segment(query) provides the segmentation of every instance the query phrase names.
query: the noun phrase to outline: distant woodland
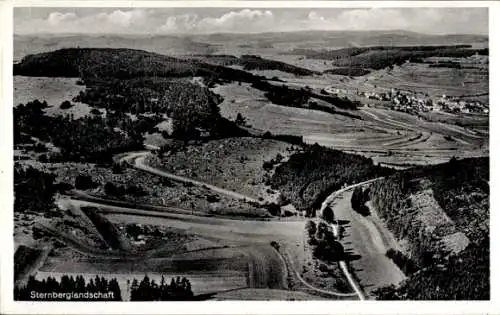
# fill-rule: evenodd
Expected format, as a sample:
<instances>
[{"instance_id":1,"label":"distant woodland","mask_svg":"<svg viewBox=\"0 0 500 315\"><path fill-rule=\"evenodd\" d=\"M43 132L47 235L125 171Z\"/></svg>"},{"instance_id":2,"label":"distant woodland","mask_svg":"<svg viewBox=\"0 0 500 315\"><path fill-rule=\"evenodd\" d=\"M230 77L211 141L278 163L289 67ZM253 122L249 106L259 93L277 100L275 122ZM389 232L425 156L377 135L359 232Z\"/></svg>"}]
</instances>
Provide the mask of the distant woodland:
<instances>
[{"instance_id":1,"label":"distant woodland","mask_svg":"<svg viewBox=\"0 0 500 315\"><path fill-rule=\"evenodd\" d=\"M318 59L331 60L333 65L339 67L349 67L370 69L377 70L396 65L401 65L407 61L416 62L422 62L423 58L434 57L469 57L476 54L485 55L489 54L488 48L478 49L472 49L470 45L452 45L450 46L382 46L360 47L352 47L333 50L322 50L296 49L290 52L291 54L302 55L312 59Z\"/></svg>"}]
</instances>

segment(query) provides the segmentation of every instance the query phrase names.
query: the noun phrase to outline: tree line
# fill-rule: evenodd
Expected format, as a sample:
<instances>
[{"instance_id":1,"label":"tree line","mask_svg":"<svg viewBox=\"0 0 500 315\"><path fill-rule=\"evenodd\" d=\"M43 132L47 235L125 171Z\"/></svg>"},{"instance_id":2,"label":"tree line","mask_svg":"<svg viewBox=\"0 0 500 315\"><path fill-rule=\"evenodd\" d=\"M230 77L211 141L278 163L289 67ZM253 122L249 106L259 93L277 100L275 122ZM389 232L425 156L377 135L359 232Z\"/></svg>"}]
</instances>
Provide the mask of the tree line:
<instances>
[{"instance_id":1,"label":"tree line","mask_svg":"<svg viewBox=\"0 0 500 315\"><path fill-rule=\"evenodd\" d=\"M315 59L332 60L333 65L340 67L352 67L358 69L373 69L377 70L396 65L401 65L409 60L413 62L422 62L423 59L430 57L468 57L476 54L483 55L489 55L489 48L474 49L469 45L441 45L439 46L382 46L360 47L353 47L331 50L296 49L293 53L303 55L309 58Z\"/></svg>"},{"instance_id":2,"label":"tree line","mask_svg":"<svg viewBox=\"0 0 500 315\"><path fill-rule=\"evenodd\" d=\"M187 278L183 277L172 278L169 285L163 275L159 283L156 283L154 279L152 280L146 275L140 282L134 278L131 285L130 290L131 301L185 301L194 300L194 296L190 282Z\"/></svg>"},{"instance_id":3,"label":"tree line","mask_svg":"<svg viewBox=\"0 0 500 315\"><path fill-rule=\"evenodd\" d=\"M318 259L327 263L336 262L344 259L344 249L341 243L337 241L335 236L331 230L329 230L327 224L321 221L317 226L313 221L309 220L306 224L307 240L308 244L313 247L313 256Z\"/></svg>"}]
</instances>

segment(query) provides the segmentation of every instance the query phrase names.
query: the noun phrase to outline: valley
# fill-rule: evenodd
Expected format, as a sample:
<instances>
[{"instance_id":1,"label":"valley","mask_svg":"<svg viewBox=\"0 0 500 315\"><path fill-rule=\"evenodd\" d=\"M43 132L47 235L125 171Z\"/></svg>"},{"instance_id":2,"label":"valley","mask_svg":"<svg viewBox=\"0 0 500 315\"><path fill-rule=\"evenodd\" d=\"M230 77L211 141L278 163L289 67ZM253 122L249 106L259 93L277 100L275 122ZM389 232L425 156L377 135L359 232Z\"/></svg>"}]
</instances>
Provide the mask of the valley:
<instances>
[{"instance_id":1,"label":"valley","mask_svg":"<svg viewBox=\"0 0 500 315\"><path fill-rule=\"evenodd\" d=\"M486 299L489 286L489 132L488 51L482 38L414 37L410 34L395 45L375 45L373 34L351 33L361 47L350 47L339 34L291 32L281 36L274 34L246 34L243 39L230 35L198 35L156 38L87 37L88 47L81 47L79 35L64 37L56 44L41 37L29 45L30 36L15 36L14 93L14 236L17 291L50 279L88 283L97 276L124 300L145 299L140 288L151 287L157 300L259 300ZM481 255L472 272L458 262L472 260L475 254ZM439 279L453 272L458 275L450 285ZM425 293L424 283L429 289L442 288L440 292ZM377 34L378 42L390 35Z\"/></svg>"}]
</instances>

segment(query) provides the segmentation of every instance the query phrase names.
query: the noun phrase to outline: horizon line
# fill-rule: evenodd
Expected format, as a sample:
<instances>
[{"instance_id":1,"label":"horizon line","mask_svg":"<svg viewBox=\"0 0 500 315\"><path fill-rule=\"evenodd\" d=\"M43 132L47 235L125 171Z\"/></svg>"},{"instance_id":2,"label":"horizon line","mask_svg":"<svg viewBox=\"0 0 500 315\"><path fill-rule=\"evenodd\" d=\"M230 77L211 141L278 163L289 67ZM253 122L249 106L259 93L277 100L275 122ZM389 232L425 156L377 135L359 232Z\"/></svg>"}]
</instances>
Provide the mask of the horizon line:
<instances>
[{"instance_id":1,"label":"horizon line","mask_svg":"<svg viewBox=\"0 0 500 315\"><path fill-rule=\"evenodd\" d=\"M347 29L343 30L328 30L289 30L279 31L257 32L221 32L199 33L143 33L139 32L139 33L100 32L85 33L81 32L58 33L56 32L45 32L19 33L13 32L12 35L23 36L50 35L59 36L76 36L80 35L95 36L104 36L108 35L117 36L167 36L177 37L198 36L225 35L249 35L272 34L292 33L323 32L333 32L362 33L376 32L383 33L383 32L390 33L396 33L398 32L429 36L474 36L489 37L489 30L487 34L479 33L428 33L399 29L377 30L351 30Z\"/></svg>"}]
</instances>

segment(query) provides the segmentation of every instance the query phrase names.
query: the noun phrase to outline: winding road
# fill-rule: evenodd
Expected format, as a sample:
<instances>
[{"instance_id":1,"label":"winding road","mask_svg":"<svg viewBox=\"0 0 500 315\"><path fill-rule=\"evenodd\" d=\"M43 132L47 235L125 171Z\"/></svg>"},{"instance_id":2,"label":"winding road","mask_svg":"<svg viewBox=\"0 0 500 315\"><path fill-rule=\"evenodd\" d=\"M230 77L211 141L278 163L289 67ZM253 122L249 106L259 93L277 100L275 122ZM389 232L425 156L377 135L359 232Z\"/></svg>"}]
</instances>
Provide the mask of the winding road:
<instances>
[{"instance_id":1,"label":"winding road","mask_svg":"<svg viewBox=\"0 0 500 315\"><path fill-rule=\"evenodd\" d=\"M216 186L189 178L173 174L150 166L145 163L145 158L151 152L147 151L143 151L139 152L135 152L121 157L120 160L126 162L131 166L139 170L155 175L163 177L179 182L193 184L193 185L209 189L217 193L233 198L255 203L262 204L261 202L249 196L233 191Z\"/></svg>"},{"instance_id":2,"label":"winding road","mask_svg":"<svg viewBox=\"0 0 500 315\"><path fill-rule=\"evenodd\" d=\"M378 180L382 179L383 177L372 179L362 182L351 185L343 188L334 192L328 196L322 204L320 210L321 214L325 208L330 205L335 198L341 194L354 188L360 186L366 185ZM358 296L360 300L365 300L365 296L362 290L349 271L347 265L345 261L340 261L339 263L343 272L352 288ZM339 233L337 224L330 224L335 236L339 239Z\"/></svg>"},{"instance_id":3,"label":"winding road","mask_svg":"<svg viewBox=\"0 0 500 315\"><path fill-rule=\"evenodd\" d=\"M293 263L285 264L286 259L291 262L288 252L281 252L286 258L276 259L280 256L275 250L269 246L270 241L301 244L303 236L305 221L251 220L239 220L215 217L209 217L195 214L191 211L178 208L161 207L149 205L132 207L128 203L117 201L110 202L106 199L78 193L59 202L60 204L79 207L86 206L98 207L112 222L133 222L145 224L160 225L179 228L199 236L221 240L232 245L248 245L246 256L250 258L249 270L251 278L250 285L254 287L287 289L286 270L291 267L294 275L305 287L314 292L335 296L339 298L351 298L356 296L361 300L365 299L364 293L349 271L347 265L344 261L340 262L341 268L353 290L350 294L321 289L315 287L303 279ZM145 157L151 152L147 151L141 151L121 155L118 159L139 170L180 182L189 183L207 188L230 197L250 201L255 200L239 193L154 168L145 163ZM322 204L321 211L338 195L360 185L366 185L381 178L377 178L349 186L332 193ZM73 239L65 239L73 246L77 246L80 252L85 252L102 257L107 255L76 244ZM331 226L337 235L336 225Z\"/></svg>"},{"instance_id":4,"label":"winding road","mask_svg":"<svg viewBox=\"0 0 500 315\"><path fill-rule=\"evenodd\" d=\"M371 180L359 183L346 187L331 194L323 204L321 210L330 206L334 213L336 222L348 222L344 226L346 233L340 238L347 250L352 250L354 255L359 255L359 258L350 262L351 266L356 269L356 274L360 280L360 285L353 279L349 272L345 262L341 262L341 266L353 289L357 292L360 299L364 299L364 294L368 294L375 289L384 285L397 284L405 278L404 274L401 271L386 255L387 250L393 247L387 237L388 233L381 224L377 224L376 219L371 217L365 217L352 210L350 202L351 196L350 190L356 187L366 185L382 178L377 178ZM332 229L337 237L339 237L338 224L331 224ZM359 287L363 286L363 290Z\"/></svg>"}]
</instances>

